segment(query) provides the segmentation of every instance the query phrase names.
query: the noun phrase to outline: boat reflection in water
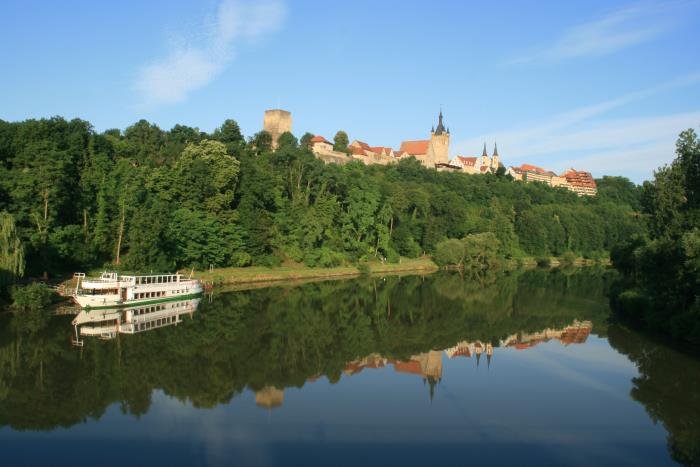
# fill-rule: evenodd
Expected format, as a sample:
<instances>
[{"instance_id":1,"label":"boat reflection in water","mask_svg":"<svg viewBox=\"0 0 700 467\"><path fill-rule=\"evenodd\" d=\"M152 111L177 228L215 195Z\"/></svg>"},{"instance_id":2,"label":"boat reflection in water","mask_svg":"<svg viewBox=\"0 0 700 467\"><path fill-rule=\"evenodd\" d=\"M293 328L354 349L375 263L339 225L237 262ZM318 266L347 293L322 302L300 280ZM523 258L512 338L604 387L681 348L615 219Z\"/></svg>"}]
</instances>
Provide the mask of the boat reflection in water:
<instances>
[{"instance_id":1,"label":"boat reflection in water","mask_svg":"<svg viewBox=\"0 0 700 467\"><path fill-rule=\"evenodd\" d=\"M201 300L200 298L166 302L155 304L136 306L128 308L117 308L93 310L82 310L72 322L75 332L73 343L81 347L84 342L79 338L84 336L93 337L98 337L102 339L113 339L119 334L134 334L167 326L176 325L182 321L183 315L187 315L191 318Z\"/></svg>"}]
</instances>

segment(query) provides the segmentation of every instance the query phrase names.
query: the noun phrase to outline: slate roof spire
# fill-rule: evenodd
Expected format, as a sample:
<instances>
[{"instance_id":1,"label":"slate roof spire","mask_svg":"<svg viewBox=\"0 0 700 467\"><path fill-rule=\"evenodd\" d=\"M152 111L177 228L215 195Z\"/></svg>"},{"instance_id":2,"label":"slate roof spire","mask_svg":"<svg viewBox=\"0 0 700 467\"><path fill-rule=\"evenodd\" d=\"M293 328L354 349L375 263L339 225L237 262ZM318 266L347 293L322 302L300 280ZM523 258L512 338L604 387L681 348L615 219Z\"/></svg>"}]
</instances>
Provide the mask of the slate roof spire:
<instances>
[{"instance_id":1,"label":"slate roof spire","mask_svg":"<svg viewBox=\"0 0 700 467\"><path fill-rule=\"evenodd\" d=\"M482 157L488 157L486 146L486 143L484 143L483 151L482 153Z\"/></svg>"},{"instance_id":2,"label":"slate roof spire","mask_svg":"<svg viewBox=\"0 0 700 467\"><path fill-rule=\"evenodd\" d=\"M436 135L440 135L447 132L446 131L443 122L443 117L442 112L440 109L439 117L439 121L434 133Z\"/></svg>"},{"instance_id":3,"label":"slate roof spire","mask_svg":"<svg viewBox=\"0 0 700 467\"><path fill-rule=\"evenodd\" d=\"M498 143L494 142L494 150L493 154L494 156L498 156L497 144Z\"/></svg>"}]
</instances>

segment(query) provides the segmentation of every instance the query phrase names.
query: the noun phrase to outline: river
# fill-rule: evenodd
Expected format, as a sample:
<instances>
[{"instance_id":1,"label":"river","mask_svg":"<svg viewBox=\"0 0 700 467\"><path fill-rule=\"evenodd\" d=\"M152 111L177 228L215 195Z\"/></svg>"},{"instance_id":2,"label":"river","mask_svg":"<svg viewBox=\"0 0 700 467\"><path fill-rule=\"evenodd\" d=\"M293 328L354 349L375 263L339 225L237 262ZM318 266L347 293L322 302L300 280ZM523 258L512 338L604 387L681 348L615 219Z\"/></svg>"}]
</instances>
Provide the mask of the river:
<instances>
[{"instance_id":1,"label":"river","mask_svg":"<svg viewBox=\"0 0 700 467\"><path fill-rule=\"evenodd\" d=\"M452 273L269 286L253 290L217 292L202 299L139 312L118 312L120 327L113 327L115 315L91 315L75 330L69 316L26 315L0 318L0 445L3 465L460 465L469 463L535 465L692 465L700 462L700 359L678 352L610 320L606 294L613 272L595 269L572 271L533 271L469 278Z\"/></svg>"}]
</instances>

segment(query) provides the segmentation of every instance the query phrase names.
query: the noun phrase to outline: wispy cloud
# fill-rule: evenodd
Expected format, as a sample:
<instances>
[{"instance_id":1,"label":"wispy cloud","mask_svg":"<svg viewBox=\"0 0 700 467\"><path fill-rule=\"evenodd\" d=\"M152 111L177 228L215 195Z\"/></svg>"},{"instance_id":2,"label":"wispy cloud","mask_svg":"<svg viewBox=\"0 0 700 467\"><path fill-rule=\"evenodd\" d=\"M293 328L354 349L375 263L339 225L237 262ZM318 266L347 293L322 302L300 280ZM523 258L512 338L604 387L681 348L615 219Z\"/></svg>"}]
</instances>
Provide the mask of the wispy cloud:
<instances>
[{"instance_id":1,"label":"wispy cloud","mask_svg":"<svg viewBox=\"0 0 700 467\"><path fill-rule=\"evenodd\" d=\"M637 181L650 177L654 169L670 161L674 155L674 144L679 132L690 127L697 128L700 124L700 109L672 114L630 118L606 118L606 113L621 107L670 90L700 84L700 73L695 73L656 86L593 105L572 110L525 126L501 130L489 135L482 135L456 144L457 151L464 153L476 153L484 142L498 138L499 152L507 164L516 165L526 162L541 165L559 172L571 166L593 172L597 176L605 174L625 175Z\"/></svg>"},{"instance_id":2,"label":"wispy cloud","mask_svg":"<svg viewBox=\"0 0 700 467\"><path fill-rule=\"evenodd\" d=\"M285 17L285 5L279 0L266 0L251 2L225 0L219 4L214 17L202 27L204 32L194 37L181 38L178 45L172 47L166 57L158 59L142 67L138 72L134 87L139 96L141 105L149 106L179 102L186 99L191 92L206 85L218 76L230 63L234 58L237 46L241 43L254 41L278 28Z\"/></svg>"},{"instance_id":3,"label":"wispy cloud","mask_svg":"<svg viewBox=\"0 0 700 467\"><path fill-rule=\"evenodd\" d=\"M645 3L610 12L606 15L595 20L572 27L567 30L550 45L507 61L506 64L516 64L540 61L558 61L580 57L608 55L653 39L671 30L679 20L679 12L690 3L683 1L658 3Z\"/></svg>"}]
</instances>

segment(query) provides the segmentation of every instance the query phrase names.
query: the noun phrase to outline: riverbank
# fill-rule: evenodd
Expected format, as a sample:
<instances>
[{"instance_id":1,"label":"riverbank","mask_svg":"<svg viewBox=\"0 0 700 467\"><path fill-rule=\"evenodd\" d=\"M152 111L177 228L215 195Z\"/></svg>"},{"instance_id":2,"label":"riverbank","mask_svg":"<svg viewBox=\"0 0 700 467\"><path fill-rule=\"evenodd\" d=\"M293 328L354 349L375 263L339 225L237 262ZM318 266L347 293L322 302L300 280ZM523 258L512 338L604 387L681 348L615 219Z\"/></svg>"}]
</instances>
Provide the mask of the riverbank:
<instances>
[{"instance_id":1,"label":"riverbank","mask_svg":"<svg viewBox=\"0 0 700 467\"><path fill-rule=\"evenodd\" d=\"M430 273L437 271L438 267L429 257L414 258L402 258L399 263L391 263L371 262L365 263L359 268L355 266L344 266L328 268L312 268L302 265L287 265L271 268L267 267L223 268L218 268L208 271L194 271L193 277L215 286L222 285L231 285L312 279L324 279L356 277L365 274Z\"/></svg>"}]
</instances>

